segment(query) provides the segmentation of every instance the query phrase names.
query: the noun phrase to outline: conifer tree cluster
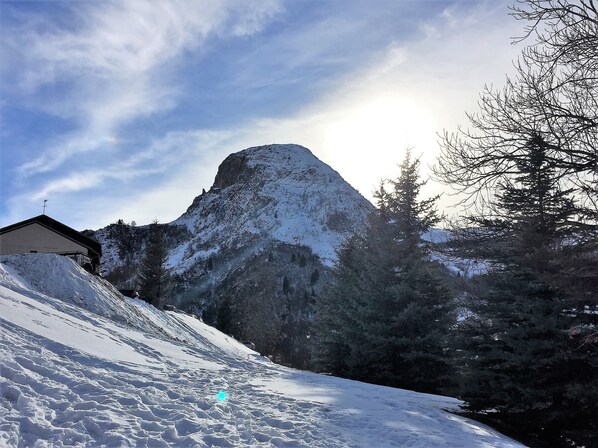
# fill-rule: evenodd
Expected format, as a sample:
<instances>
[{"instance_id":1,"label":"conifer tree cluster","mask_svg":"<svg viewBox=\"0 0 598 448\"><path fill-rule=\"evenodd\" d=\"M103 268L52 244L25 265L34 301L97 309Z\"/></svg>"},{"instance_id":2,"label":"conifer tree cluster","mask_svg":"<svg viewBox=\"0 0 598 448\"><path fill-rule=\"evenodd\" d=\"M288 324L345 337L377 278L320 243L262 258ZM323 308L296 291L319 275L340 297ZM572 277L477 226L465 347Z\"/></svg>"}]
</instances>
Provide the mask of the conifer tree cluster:
<instances>
[{"instance_id":1,"label":"conifer tree cluster","mask_svg":"<svg viewBox=\"0 0 598 448\"><path fill-rule=\"evenodd\" d=\"M418 179L419 160L412 160L409 151L401 165L399 178L382 185L376 194L377 208L363 234L357 234L347 241L338 253L338 260L333 270L334 278L332 284L318 301L316 323L316 354L321 369L335 374L365 381L429 392L439 392L447 379L449 366L446 345L447 332L451 321L449 313L450 295L440 280L439 266L430 260L429 251L420 236L440 220L434 207L435 198L423 201L417 199L422 182Z\"/></svg>"},{"instance_id":2,"label":"conifer tree cluster","mask_svg":"<svg viewBox=\"0 0 598 448\"><path fill-rule=\"evenodd\" d=\"M501 92L488 88L481 94L480 112L468 115L470 125L441 136L441 154L435 172L438 179L467 194L468 213L450 246L453 255L486 261L487 273L474 278L467 304L474 315L459 326L453 339L460 396L468 409L503 423L505 427L532 434L548 446L598 446L598 111L598 8L593 1L521 0L511 9L515 18L528 22L521 40L532 40L516 63L516 73Z\"/></svg>"},{"instance_id":3,"label":"conifer tree cluster","mask_svg":"<svg viewBox=\"0 0 598 448\"><path fill-rule=\"evenodd\" d=\"M164 243L162 231L157 221L155 221L149 225L149 234L145 249L139 276L140 285L139 292L141 298L146 301L161 309L164 303L168 290L168 271L165 264L167 258L167 254Z\"/></svg>"},{"instance_id":4,"label":"conifer tree cluster","mask_svg":"<svg viewBox=\"0 0 598 448\"><path fill-rule=\"evenodd\" d=\"M597 273L597 255L587 244L586 229L574 220L585 212L576 202L570 190L563 190L555 180L553 163L547 156L547 145L542 136L536 135L526 145L523 158L517 162L518 173L508 182L500 183L494 204L483 216L469 217L475 227L460 231L459 248L467 250L467 255L485 259L490 266L488 273L476 279L478 293L469 305L477 317L466 322L457 333L456 343L459 355L454 361L461 367L460 394L471 411L493 410L504 420L517 425L522 421L530 421L543 428L541 437L558 442L567 433L594 427L598 398L598 355L586 340L598 322L595 313L596 297L583 287L586 269ZM586 258L584 269L572 269L572 253L575 259Z\"/></svg>"},{"instance_id":5,"label":"conifer tree cluster","mask_svg":"<svg viewBox=\"0 0 598 448\"><path fill-rule=\"evenodd\" d=\"M526 441L544 446L598 446L598 10L593 1L521 0L512 9L513 17L528 23L521 41L532 40L516 63L516 73L500 92L489 86L481 95L479 112L468 114L469 126L441 135L441 153L434 171L437 179L464 194L465 218L453 229L454 236L444 248L448 255L485 263L485 273L461 280L461 303L468 311L457 321L450 313L450 297L436 265L430 259L428 247L421 241L421 234L437 222L432 200L418 202L417 161L404 160L398 180L383 185L376 195L378 206L364 232L349 239L339 252L332 285L318 301L316 352L321 369L338 375L417 390L446 391L464 399L464 409L526 437ZM448 372L457 382L456 389L446 380Z\"/></svg>"}]
</instances>

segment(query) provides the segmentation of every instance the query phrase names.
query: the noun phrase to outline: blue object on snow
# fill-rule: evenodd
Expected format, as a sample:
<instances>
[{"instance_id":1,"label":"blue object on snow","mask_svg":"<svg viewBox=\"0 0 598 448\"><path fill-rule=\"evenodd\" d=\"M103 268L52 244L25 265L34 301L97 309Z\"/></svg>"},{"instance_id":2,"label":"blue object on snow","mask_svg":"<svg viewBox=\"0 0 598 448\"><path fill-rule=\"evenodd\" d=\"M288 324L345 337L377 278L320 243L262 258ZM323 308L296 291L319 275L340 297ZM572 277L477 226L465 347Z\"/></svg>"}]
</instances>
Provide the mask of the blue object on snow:
<instances>
[{"instance_id":1,"label":"blue object on snow","mask_svg":"<svg viewBox=\"0 0 598 448\"><path fill-rule=\"evenodd\" d=\"M225 391L221 390L220 390L217 395L218 400L220 401L224 401L226 400L228 395Z\"/></svg>"}]
</instances>

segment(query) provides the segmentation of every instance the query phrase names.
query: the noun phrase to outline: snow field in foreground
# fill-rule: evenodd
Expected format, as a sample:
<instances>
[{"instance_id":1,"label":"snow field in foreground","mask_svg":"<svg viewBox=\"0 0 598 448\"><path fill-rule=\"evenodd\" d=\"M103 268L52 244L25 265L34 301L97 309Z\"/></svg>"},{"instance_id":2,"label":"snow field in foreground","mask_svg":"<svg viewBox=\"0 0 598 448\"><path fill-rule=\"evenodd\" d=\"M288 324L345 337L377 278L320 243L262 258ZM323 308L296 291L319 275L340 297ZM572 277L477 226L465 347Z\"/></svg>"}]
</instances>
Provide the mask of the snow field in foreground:
<instances>
[{"instance_id":1,"label":"snow field in foreground","mask_svg":"<svg viewBox=\"0 0 598 448\"><path fill-rule=\"evenodd\" d=\"M521 445L476 422L447 413L444 409L455 409L460 403L455 399L378 386L284 368L271 363L229 337L185 314L159 311L143 302L120 297L100 279L91 277L68 259L50 255L1 257L0 270L0 446L16 447L107 446L179 446L382 447L515 447ZM216 395L221 390L228 392L226 400L221 402ZM47 266L53 267L49 276Z\"/></svg>"}]
</instances>

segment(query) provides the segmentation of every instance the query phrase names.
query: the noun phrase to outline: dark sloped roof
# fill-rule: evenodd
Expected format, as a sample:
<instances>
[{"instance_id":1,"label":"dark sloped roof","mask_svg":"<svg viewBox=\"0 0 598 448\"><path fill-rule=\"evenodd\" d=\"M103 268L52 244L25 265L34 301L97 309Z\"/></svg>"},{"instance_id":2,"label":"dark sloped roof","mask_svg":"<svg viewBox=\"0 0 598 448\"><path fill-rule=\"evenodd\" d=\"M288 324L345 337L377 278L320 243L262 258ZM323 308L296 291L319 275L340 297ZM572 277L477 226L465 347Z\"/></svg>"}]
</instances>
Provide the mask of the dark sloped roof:
<instances>
[{"instance_id":1,"label":"dark sloped roof","mask_svg":"<svg viewBox=\"0 0 598 448\"><path fill-rule=\"evenodd\" d=\"M46 215L41 215L1 228L0 229L0 235L7 232L35 223L37 223L58 233L69 239L78 243L86 247L97 254L100 257L102 253L102 248L100 243L84 235L78 231Z\"/></svg>"}]
</instances>

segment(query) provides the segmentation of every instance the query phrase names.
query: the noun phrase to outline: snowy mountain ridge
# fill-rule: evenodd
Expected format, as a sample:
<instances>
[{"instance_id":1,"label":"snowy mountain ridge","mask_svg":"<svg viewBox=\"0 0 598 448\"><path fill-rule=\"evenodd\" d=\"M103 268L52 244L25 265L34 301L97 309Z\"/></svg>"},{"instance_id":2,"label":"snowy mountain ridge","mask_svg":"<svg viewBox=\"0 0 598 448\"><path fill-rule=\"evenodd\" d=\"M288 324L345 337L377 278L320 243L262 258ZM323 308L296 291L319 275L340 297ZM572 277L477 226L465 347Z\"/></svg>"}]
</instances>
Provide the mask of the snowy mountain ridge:
<instances>
[{"instance_id":1,"label":"snowy mountain ridge","mask_svg":"<svg viewBox=\"0 0 598 448\"><path fill-rule=\"evenodd\" d=\"M311 284L310 277L315 270L324 272L332 263L340 244L354 232L363 227L374 206L341 178L338 173L315 157L308 149L297 144L256 146L230 155L220 164L212 187L195 198L193 202L179 218L167 224L161 224L168 253L167 265L172 274L173 302L188 309L200 311L211 304L217 306L222 288L234 281L231 277L251 264L256 264L256 257L266 256L279 268L273 278L263 278L264 288L273 290L281 285L284 277L291 279L291 287L297 291L317 292L320 286ZM148 226L138 227L114 224L94 232L92 236L103 244L102 268L104 275L121 289L133 289L148 231ZM299 256L313 260L313 268L308 272L295 272L287 265L295 250Z\"/></svg>"},{"instance_id":2,"label":"snowy mountain ridge","mask_svg":"<svg viewBox=\"0 0 598 448\"><path fill-rule=\"evenodd\" d=\"M357 223L363 223L367 215L372 209L372 205L347 183L342 178L337 172L317 159L308 149L298 145L270 145L251 148L232 154L224 160L220 166L213 185L209 192L196 198L187 211L171 225L185 225L195 238L187 244L182 265L196 253L195 248L208 246L215 251L224 246L234 248L258 238L308 246L322 259L328 262L335 259L335 249L355 228Z\"/></svg>"},{"instance_id":3,"label":"snowy mountain ridge","mask_svg":"<svg viewBox=\"0 0 598 448\"><path fill-rule=\"evenodd\" d=\"M69 259L55 255L29 254L0 258L0 446L15 447L111 446L212 447L254 446L319 447L390 447L398 446L431 447L517 447L521 445L476 422L445 412L457 408L460 402L455 399L367 384L285 368L271 363L246 347L187 314L160 311L138 300L121 297L103 280L91 276Z\"/></svg>"},{"instance_id":4,"label":"snowy mountain ridge","mask_svg":"<svg viewBox=\"0 0 598 448\"><path fill-rule=\"evenodd\" d=\"M199 195L179 218L161 227L168 253L167 265L171 275L169 303L202 316L206 322L215 325L242 340L252 341L260 353L277 357L280 362L302 368L309 368L311 355L308 337L313 305L331 280L331 267L336 257L336 251L347 238L365 228L367 220L374 207L335 171L312 154L307 148L297 145L265 145L246 149L229 155L220 165L210 190ZM103 246L102 269L107 279L121 289L131 290L136 286L149 226L135 227L120 222L101 229L92 234ZM434 253L434 257L443 263L453 272L461 274L469 268L469 263ZM430 241L446 240L448 232L435 229L424 236Z\"/></svg>"}]
</instances>

